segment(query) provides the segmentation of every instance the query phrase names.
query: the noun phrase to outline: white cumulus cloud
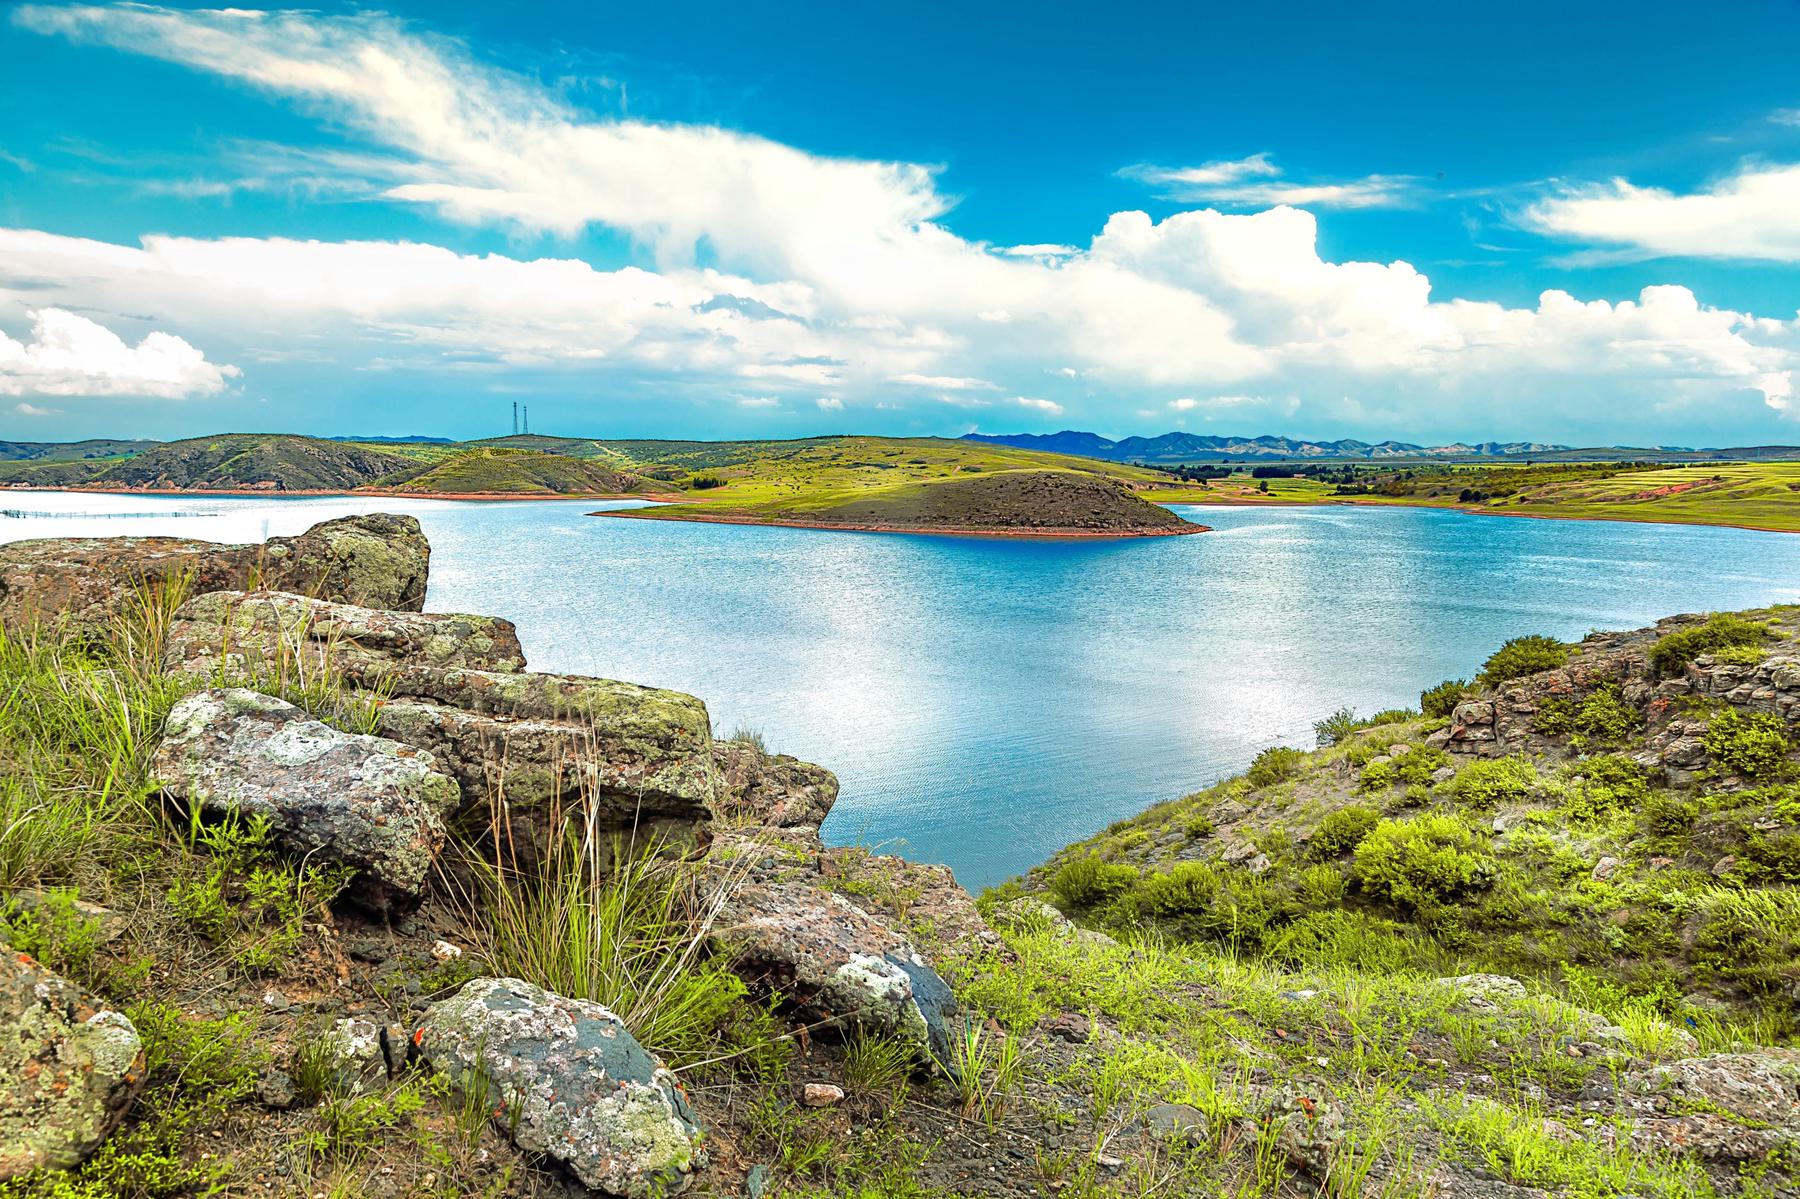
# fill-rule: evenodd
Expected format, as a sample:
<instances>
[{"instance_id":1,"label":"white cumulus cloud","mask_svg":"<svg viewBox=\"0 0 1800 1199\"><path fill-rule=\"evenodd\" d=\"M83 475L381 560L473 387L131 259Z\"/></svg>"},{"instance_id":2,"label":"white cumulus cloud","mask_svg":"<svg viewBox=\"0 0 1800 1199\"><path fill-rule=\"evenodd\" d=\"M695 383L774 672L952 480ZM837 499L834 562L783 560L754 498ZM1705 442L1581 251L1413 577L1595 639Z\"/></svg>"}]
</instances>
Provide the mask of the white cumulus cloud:
<instances>
[{"instance_id":1,"label":"white cumulus cloud","mask_svg":"<svg viewBox=\"0 0 1800 1199\"><path fill-rule=\"evenodd\" d=\"M1702 190L1684 193L1635 185L1624 179L1567 187L1525 209L1522 223L1539 232L1591 246L1605 247L1631 257L1682 257L1800 262L1800 165L1749 164Z\"/></svg>"},{"instance_id":2,"label":"white cumulus cloud","mask_svg":"<svg viewBox=\"0 0 1800 1199\"><path fill-rule=\"evenodd\" d=\"M134 347L104 325L64 309L49 307L29 311L30 331L22 342L0 331L0 395L75 396L136 396L175 399L219 393L239 372L236 367L211 363L200 350L179 337L160 331L149 332ZM22 403L14 410L23 415L45 415L49 410Z\"/></svg>"}]
</instances>

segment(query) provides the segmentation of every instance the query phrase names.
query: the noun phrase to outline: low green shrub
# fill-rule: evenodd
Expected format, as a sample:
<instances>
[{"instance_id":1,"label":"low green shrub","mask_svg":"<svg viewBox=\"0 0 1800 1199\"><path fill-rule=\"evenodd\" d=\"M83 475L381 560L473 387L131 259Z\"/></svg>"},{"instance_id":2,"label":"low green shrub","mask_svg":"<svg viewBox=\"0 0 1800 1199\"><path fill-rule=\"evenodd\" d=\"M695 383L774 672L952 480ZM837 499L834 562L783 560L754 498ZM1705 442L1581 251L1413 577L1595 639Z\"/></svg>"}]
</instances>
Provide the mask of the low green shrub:
<instances>
[{"instance_id":1,"label":"low green shrub","mask_svg":"<svg viewBox=\"0 0 1800 1199\"><path fill-rule=\"evenodd\" d=\"M1674 632L1661 637L1651 648L1650 661L1661 674L1674 674L1698 657L1734 647L1754 646L1768 639L1772 634L1767 624L1748 620L1731 613L1715 613L1699 626Z\"/></svg>"},{"instance_id":2,"label":"low green shrub","mask_svg":"<svg viewBox=\"0 0 1800 1199\"><path fill-rule=\"evenodd\" d=\"M1494 878L1496 862L1484 851L1476 834L1452 816L1429 813L1409 820L1382 820L1359 844L1355 853L1355 878L1364 892L1410 909L1428 908L1484 888Z\"/></svg>"},{"instance_id":3,"label":"low green shrub","mask_svg":"<svg viewBox=\"0 0 1800 1199\"><path fill-rule=\"evenodd\" d=\"M1528 635L1508 640L1486 660L1476 682L1491 687L1503 682L1557 668L1567 663L1570 650L1569 646L1551 637L1539 635Z\"/></svg>"},{"instance_id":4,"label":"low green shrub","mask_svg":"<svg viewBox=\"0 0 1800 1199\"><path fill-rule=\"evenodd\" d=\"M1466 679L1448 679L1420 693L1420 711L1427 717L1441 718L1450 716L1457 705L1470 695L1473 689Z\"/></svg>"},{"instance_id":5,"label":"low green shrub","mask_svg":"<svg viewBox=\"0 0 1800 1199\"><path fill-rule=\"evenodd\" d=\"M1693 831L1699 814L1699 805L1665 792L1653 792L1645 800L1640 810L1639 825L1650 837L1661 839L1685 837Z\"/></svg>"},{"instance_id":6,"label":"low green shrub","mask_svg":"<svg viewBox=\"0 0 1800 1199\"><path fill-rule=\"evenodd\" d=\"M1268 787L1285 780L1293 775L1305 758L1304 751L1286 746L1270 746L1259 752L1246 773L1246 779L1254 787Z\"/></svg>"},{"instance_id":7,"label":"low green shrub","mask_svg":"<svg viewBox=\"0 0 1800 1199\"><path fill-rule=\"evenodd\" d=\"M1314 728L1317 744L1323 748L1337 745L1352 734L1365 726L1364 722L1356 715L1354 709L1345 707L1314 723Z\"/></svg>"},{"instance_id":8,"label":"low green shrub","mask_svg":"<svg viewBox=\"0 0 1800 1199\"><path fill-rule=\"evenodd\" d=\"M1173 916L1198 914L1209 910L1221 889L1218 871L1208 863L1190 861L1177 863L1170 870L1145 876L1133 891L1134 901L1140 910L1156 916Z\"/></svg>"},{"instance_id":9,"label":"low green shrub","mask_svg":"<svg viewBox=\"0 0 1800 1199\"><path fill-rule=\"evenodd\" d=\"M1644 715L1625 701L1617 684L1603 683L1579 701L1552 699L1541 704L1533 723L1535 731L1550 736L1568 736L1572 747L1580 749L1590 745L1619 745L1644 725Z\"/></svg>"},{"instance_id":10,"label":"low green shrub","mask_svg":"<svg viewBox=\"0 0 1800 1199\"><path fill-rule=\"evenodd\" d=\"M1490 809L1504 802L1516 802L1529 798L1538 787L1538 776L1531 763L1519 757L1510 757L1478 760L1463 767L1446 786L1447 792L1459 802L1473 808Z\"/></svg>"},{"instance_id":11,"label":"low green shrub","mask_svg":"<svg viewBox=\"0 0 1800 1199\"><path fill-rule=\"evenodd\" d=\"M1380 821L1380 816L1374 809L1361 805L1352 805L1329 812L1314 832L1308 843L1308 852L1315 860L1329 860L1353 851Z\"/></svg>"},{"instance_id":12,"label":"low green shrub","mask_svg":"<svg viewBox=\"0 0 1800 1199\"><path fill-rule=\"evenodd\" d=\"M1391 750L1386 760L1372 760L1364 768L1358 782L1358 790L1366 793L1386 789L1397 784L1412 786L1425 786L1429 784L1434 773L1450 763L1445 751L1431 747L1414 747L1405 752L1395 753Z\"/></svg>"},{"instance_id":13,"label":"low green shrub","mask_svg":"<svg viewBox=\"0 0 1800 1199\"><path fill-rule=\"evenodd\" d=\"M1592 818L1641 810L1650 797L1649 780L1644 768L1629 758L1619 755L1602 755L1583 760L1572 769L1571 774L1574 784L1563 808L1577 818Z\"/></svg>"},{"instance_id":14,"label":"low green shrub","mask_svg":"<svg viewBox=\"0 0 1800 1199\"><path fill-rule=\"evenodd\" d=\"M1067 906L1075 908L1089 908L1114 897L1133 886L1140 876L1137 869L1127 864L1105 862L1096 856L1073 859L1061 867L1052 878L1050 885L1052 892Z\"/></svg>"},{"instance_id":15,"label":"low green shrub","mask_svg":"<svg viewBox=\"0 0 1800 1199\"><path fill-rule=\"evenodd\" d=\"M1743 713L1734 708L1726 708L1713 717L1702 737L1702 743L1708 754L1726 771L1755 781L1770 781L1791 773L1792 765L1787 756L1796 748L1787 735L1786 724L1781 718L1769 713Z\"/></svg>"}]
</instances>

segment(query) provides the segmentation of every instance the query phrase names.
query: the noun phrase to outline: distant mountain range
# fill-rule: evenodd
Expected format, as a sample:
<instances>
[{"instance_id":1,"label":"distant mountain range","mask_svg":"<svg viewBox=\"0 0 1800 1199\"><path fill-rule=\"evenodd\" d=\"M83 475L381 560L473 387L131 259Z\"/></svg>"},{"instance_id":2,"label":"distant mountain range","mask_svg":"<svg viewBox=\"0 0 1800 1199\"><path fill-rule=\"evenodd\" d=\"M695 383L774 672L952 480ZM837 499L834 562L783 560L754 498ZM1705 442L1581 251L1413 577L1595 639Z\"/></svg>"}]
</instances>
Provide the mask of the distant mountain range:
<instances>
[{"instance_id":1,"label":"distant mountain range","mask_svg":"<svg viewBox=\"0 0 1800 1199\"><path fill-rule=\"evenodd\" d=\"M1124 462L1172 464L1231 461L1458 459L1536 460L1636 458L1679 459L1800 459L1800 447L1768 446L1697 450L1680 447L1579 447L1539 442L1491 442L1426 445L1389 440L1373 443L1351 439L1312 440L1275 436L1218 436L1173 432L1155 437L1130 437L1116 441L1090 432L1068 430L1051 434L966 434L965 440Z\"/></svg>"}]
</instances>

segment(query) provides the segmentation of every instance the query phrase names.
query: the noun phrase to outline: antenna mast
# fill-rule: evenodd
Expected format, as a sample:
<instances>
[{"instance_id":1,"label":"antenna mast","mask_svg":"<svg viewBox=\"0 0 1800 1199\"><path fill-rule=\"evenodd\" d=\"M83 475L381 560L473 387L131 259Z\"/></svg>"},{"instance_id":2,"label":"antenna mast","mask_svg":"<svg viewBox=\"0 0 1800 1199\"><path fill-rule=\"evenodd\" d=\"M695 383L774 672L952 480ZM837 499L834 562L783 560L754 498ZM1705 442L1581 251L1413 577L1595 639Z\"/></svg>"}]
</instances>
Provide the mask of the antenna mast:
<instances>
[{"instance_id":1,"label":"antenna mast","mask_svg":"<svg viewBox=\"0 0 1800 1199\"><path fill-rule=\"evenodd\" d=\"M519 434L519 405L517 401L512 401L513 412L512 431L515 436Z\"/></svg>"},{"instance_id":2,"label":"antenna mast","mask_svg":"<svg viewBox=\"0 0 1800 1199\"><path fill-rule=\"evenodd\" d=\"M523 410L523 432L529 436L529 409L527 405Z\"/></svg>"}]
</instances>

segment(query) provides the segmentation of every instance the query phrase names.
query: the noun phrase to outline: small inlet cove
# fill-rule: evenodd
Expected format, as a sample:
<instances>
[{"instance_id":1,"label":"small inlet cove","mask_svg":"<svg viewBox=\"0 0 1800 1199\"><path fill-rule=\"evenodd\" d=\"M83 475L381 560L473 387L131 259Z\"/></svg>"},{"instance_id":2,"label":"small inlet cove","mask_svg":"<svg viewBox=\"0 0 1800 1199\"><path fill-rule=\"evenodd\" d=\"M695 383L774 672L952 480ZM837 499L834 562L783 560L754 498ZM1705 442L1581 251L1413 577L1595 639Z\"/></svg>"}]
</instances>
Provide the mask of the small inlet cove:
<instances>
[{"instance_id":1,"label":"small inlet cove","mask_svg":"<svg viewBox=\"0 0 1800 1199\"><path fill-rule=\"evenodd\" d=\"M950 866L970 889L1000 882L1113 821L1243 769L1260 747L1311 744L1313 721L1344 706L1366 713L1415 704L1423 686L1472 673L1500 639L1533 632L1574 639L1593 629L1636 627L1673 612L1742 608L1800 599L1800 537L1726 528L1484 517L1443 510L1329 507L1177 509L1214 531L1194 537L1075 541L899 535L591 518L594 502L463 503L358 497L285 499L11 492L0 506L0 541L53 536L173 535L237 542L297 533L318 521L363 510L416 514L434 547L427 610L495 613L515 621L533 668L613 677L690 692L705 699L720 734L753 728L770 748L828 766L840 776L843 794L823 831L829 843L859 843Z\"/></svg>"}]
</instances>

